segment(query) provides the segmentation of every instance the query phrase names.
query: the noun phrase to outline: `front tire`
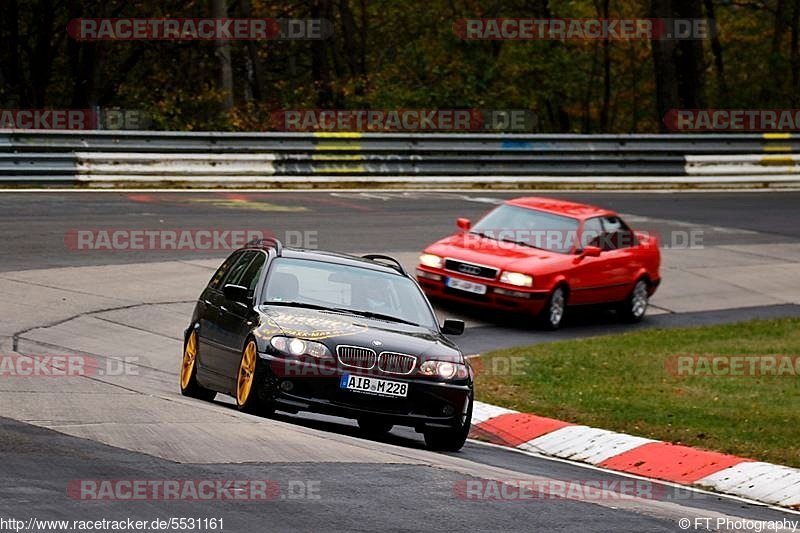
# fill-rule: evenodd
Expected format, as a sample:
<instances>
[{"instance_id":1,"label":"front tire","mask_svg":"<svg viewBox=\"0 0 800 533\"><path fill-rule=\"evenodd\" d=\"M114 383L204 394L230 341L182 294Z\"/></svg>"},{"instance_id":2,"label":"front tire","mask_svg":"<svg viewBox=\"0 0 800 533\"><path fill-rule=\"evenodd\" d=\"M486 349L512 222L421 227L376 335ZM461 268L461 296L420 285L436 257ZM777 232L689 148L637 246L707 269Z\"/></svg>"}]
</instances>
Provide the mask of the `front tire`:
<instances>
[{"instance_id":1,"label":"front tire","mask_svg":"<svg viewBox=\"0 0 800 533\"><path fill-rule=\"evenodd\" d=\"M550 295L546 305L539 315L539 323L543 329L549 330L553 331L559 329L563 321L564 315L566 311L567 297L567 293L566 288L562 285L558 285Z\"/></svg>"},{"instance_id":2,"label":"front tire","mask_svg":"<svg viewBox=\"0 0 800 533\"><path fill-rule=\"evenodd\" d=\"M263 364L259 359L255 340L249 339L243 350L236 381L236 388L234 396L236 400L237 410L252 414L267 415L274 411L264 401L259 398L258 390L259 384L263 382L263 375L264 371Z\"/></svg>"},{"instance_id":3,"label":"front tire","mask_svg":"<svg viewBox=\"0 0 800 533\"><path fill-rule=\"evenodd\" d=\"M426 445L429 449L436 451L447 451L454 452L460 450L464 445L470 431L473 408L473 399L472 394L470 394L467 408L465 413L463 413L458 427L444 430L438 429L432 429L424 432L424 437Z\"/></svg>"},{"instance_id":4,"label":"front tire","mask_svg":"<svg viewBox=\"0 0 800 533\"><path fill-rule=\"evenodd\" d=\"M180 389L183 396L190 397L207 401L212 401L216 395L216 391L208 389L200 385L197 381L197 365L196 363L198 352L197 331L193 330L185 341L180 376Z\"/></svg>"},{"instance_id":5,"label":"front tire","mask_svg":"<svg viewBox=\"0 0 800 533\"><path fill-rule=\"evenodd\" d=\"M627 322L632 323L640 322L644 318L649 302L649 286L646 279L642 278L637 281L633 289L627 299L619 306L618 311L622 319Z\"/></svg>"}]
</instances>

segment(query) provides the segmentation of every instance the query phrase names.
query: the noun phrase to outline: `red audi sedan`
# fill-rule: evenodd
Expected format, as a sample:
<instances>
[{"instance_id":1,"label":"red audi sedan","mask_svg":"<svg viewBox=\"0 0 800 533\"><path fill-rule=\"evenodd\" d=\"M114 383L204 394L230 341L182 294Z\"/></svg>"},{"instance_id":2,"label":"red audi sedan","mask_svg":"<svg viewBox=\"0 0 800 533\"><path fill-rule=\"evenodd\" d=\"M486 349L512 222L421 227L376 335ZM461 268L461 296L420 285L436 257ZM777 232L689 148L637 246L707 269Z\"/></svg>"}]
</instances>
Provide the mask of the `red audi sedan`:
<instances>
[{"instance_id":1,"label":"red audi sedan","mask_svg":"<svg viewBox=\"0 0 800 533\"><path fill-rule=\"evenodd\" d=\"M427 247L420 258L416 274L420 285L431 298L515 313L523 313L535 318L547 329L558 329L568 306L611 304L625 320L637 322L644 317L650 298L660 283L660 254L657 236L632 230L616 212L599 207L543 197L525 197L506 201L486 215L474 225L466 218L457 219L458 232Z\"/></svg>"}]
</instances>

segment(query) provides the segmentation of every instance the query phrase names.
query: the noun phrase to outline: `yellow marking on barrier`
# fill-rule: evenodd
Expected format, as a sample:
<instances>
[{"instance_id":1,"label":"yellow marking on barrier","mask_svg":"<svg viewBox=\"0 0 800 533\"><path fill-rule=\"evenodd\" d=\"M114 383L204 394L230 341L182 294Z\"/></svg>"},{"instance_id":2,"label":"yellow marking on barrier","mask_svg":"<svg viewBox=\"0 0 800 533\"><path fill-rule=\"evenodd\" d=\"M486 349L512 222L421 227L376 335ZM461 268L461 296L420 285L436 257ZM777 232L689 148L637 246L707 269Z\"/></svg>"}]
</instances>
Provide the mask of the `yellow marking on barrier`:
<instances>
[{"instance_id":1,"label":"yellow marking on barrier","mask_svg":"<svg viewBox=\"0 0 800 533\"><path fill-rule=\"evenodd\" d=\"M788 145L764 145L764 152L792 152L792 147Z\"/></svg>"},{"instance_id":2,"label":"yellow marking on barrier","mask_svg":"<svg viewBox=\"0 0 800 533\"><path fill-rule=\"evenodd\" d=\"M361 151L361 143L348 141L329 141L327 142L317 144L315 148L317 151L330 150L342 150Z\"/></svg>"},{"instance_id":3,"label":"yellow marking on barrier","mask_svg":"<svg viewBox=\"0 0 800 533\"><path fill-rule=\"evenodd\" d=\"M774 155L772 156L765 156L760 159L760 164L764 166L796 166L797 163L793 157L789 156Z\"/></svg>"},{"instance_id":4,"label":"yellow marking on barrier","mask_svg":"<svg viewBox=\"0 0 800 533\"><path fill-rule=\"evenodd\" d=\"M362 137L362 132L314 132L314 136L318 138L346 138L357 139Z\"/></svg>"},{"instance_id":5,"label":"yellow marking on barrier","mask_svg":"<svg viewBox=\"0 0 800 533\"><path fill-rule=\"evenodd\" d=\"M317 161L337 160L358 161L362 161L365 159L363 154L312 154L311 159Z\"/></svg>"},{"instance_id":6,"label":"yellow marking on barrier","mask_svg":"<svg viewBox=\"0 0 800 533\"><path fill-rule=\"evenodd\" d=\"M771 152L790 153L794 151L790 145L782 144L770 144L768 143L764 145L764 152ZM792 139L792 133L764 133L762 138L768 141L783 140L788 140ZM761 164L765 164L763 160ZM771 162L766 164L772 164Z\"/></svg>"},{"instance_id":7,"label":"yellow marking on barrier","mask_svg":"<svg viewBox=\"0 0 800 533\"><path fill-rule=\"evenodd\" d=\"M313 172L317 174L326 173L364 173L366 168L362 165L321 165L314 168Z\"/></svg>"}]
</instances>

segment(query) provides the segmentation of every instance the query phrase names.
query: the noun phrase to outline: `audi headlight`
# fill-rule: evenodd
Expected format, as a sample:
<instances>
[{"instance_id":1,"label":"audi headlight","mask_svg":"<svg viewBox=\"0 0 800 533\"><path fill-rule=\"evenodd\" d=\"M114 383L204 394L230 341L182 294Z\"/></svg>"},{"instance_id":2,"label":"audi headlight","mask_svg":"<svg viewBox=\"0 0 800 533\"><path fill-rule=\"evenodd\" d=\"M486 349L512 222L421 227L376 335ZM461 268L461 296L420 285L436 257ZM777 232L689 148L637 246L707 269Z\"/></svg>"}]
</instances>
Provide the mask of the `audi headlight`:
<instances>
[{"instance_id":1,"label":"audi headlight","mask_svg":"<svg viewBox=\"0 0 800 533\"><path fill-rule=\"evenodd\" d=\"M439 256L433 254L429 254L425 253L427 254L422 254L419 258L420 264L432 268L442 268L443 263L443 259Z\"/></svg>"},{"instance_id":2,"label":"audi headlight","mask_svg":"<svg viewBox=\"0 0 800 533\"><path fill-rule=\"evenodd\" d=\"M506 283L512 285L524 287L532 287L533 283L533 280L532 276L526 274L515 272L503 272L500 278L500 283Z\"/></svg>"},{"instance_id":3,"label":"audi headlight","mask_svg":"<svg viewBox=\"0 0 800 533\"><path fill-rule=\"evenodd\" d=\"M331 353L325 345L321 343L293 337L279 336L274 336L270 341L271 346L278 351L284 354L295 356L306 355L318 358L326 358L331 357Z\"/></svg>"},{"instance_id":4,"label":"audi headlight","mask_svg":"<svg viewBox=\"0 0 800 533\"><path fill-rule=\"evenodd\" d=\"M422 363L419 368L419 373L426 376L437 376L443 379L453 379L451 378L465 379L469 375L466 365L444 361L429 360Z\"/></svg>"}]
</instances>

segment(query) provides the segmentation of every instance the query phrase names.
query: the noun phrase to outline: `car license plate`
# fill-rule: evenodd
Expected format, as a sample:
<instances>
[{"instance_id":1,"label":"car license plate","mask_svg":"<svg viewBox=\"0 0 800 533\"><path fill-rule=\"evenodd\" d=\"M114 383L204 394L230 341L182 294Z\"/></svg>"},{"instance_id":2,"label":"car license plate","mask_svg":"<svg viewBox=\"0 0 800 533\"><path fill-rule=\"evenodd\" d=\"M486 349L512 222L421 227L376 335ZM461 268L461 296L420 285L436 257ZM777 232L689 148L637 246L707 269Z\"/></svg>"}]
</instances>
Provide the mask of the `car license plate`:
<instances>
[{"instance_id":1,"label":"car license plate","mask_svg":"<svg viewBox=\"0 0 800 533\"><path fill-rule=\"evenodd\" d=\"M486 293L487 289L486 285L481 284L455 278L447 278L446 283L448 287L464 291L482 295Z\"/></svg>"},{"instance_id":2,"label":"car license plate","mask_svg":"<svg viewBox=\"0 0 800 533\"><path fill-rule=\"evenodd\" d=\"M340 388L358 392L385 396L402 397L406 397L408 390L408 383L393 381L369 377L344 374L340 380Z\"/></svg>"}]
</instances>

